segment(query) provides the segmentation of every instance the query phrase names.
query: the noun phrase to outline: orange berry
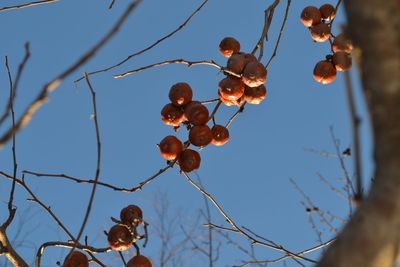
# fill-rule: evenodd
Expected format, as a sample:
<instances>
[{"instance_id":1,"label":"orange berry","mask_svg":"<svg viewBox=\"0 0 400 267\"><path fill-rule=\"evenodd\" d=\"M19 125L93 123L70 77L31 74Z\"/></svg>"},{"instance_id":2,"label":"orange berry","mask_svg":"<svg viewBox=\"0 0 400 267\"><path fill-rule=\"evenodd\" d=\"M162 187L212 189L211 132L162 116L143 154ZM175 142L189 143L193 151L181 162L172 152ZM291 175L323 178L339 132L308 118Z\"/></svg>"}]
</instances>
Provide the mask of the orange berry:
<instances>
[{"instance_id":1,"label":"orange berry","mask_svg":"<svg viewBox=\"0 0 400 267\"><path fill-rule=\"evenodd\" d=\"M350 40L346 38L346 36L342 33L335 37L332 43L332 48L333 52L337 52L342 51L347 53L351 53L352 49L353 51L353 46Z\"/></svg>"},{"instance_id":2,"label":"orange berry","mask_svg":"<svg viewBox=\"0 0 400 267\"><path fill-rule=\"evenodd\" d=\"M228 100L229 100L233 101L238 99L243 95L245 87L245 85L241 79L233 76L227 76L227 77L220 81L219 84L219 91L222 97Z\"/></svg>"},{"instance_id":3,"label":"orange berry","mask_svg":"<svg viewBox=\"0 0 400 267\"><path fill-rule=\"evenodd\" d=\"M266 87L263 85L261 85L257 87L250 87L246 86L244 94L244 98L246 101L247 102L251 104L259 104L265 99L267 91L266 92Z\"/></svg>"},{"instance_id":4,"label":"orange berry","mask_svg":"<svg viewBox=\"0 0 400 267\"><path fill-rule=\"evenodd\" d=\"M337 71L345 71L351 68L352 64L352 60L351 56L348 53L340 51L335 53L334 53L332 58L332 62L334 65Z\"/></svg>"},{"instance_id":5,"label":"orange berry","mask_svg":"<svg viewBox=\"0 0 400 267\"><path fill-rule=\"evenodd\" d=\"M331 32L331 30L328 24L320 23L315 25L310 28L311 34L312 39L317 42L323 42L329 39Z\"/></svg>"},{"instance_id":6,"label":"orange berry","mask_svg":"<svg viewBox=\"0 0 400 267\"><path fill-rule=\"evenodd\" d=\"M124 224L131 225L136 225L140 222L141 222L143 217L143 213L141 209L138 206L134 205L129 205L121 210L120 215L120 219Z\"/></svg>"},{"instance_id":7,"label":"orange berry","mask_svg":"<svg viewBox=\"0 0 400 267\"><path fill-rule=\"evenodd\" d=\"M301 14L301 21L305 27L310 27L317 24L321 22L321 15L320 11L317 7L313 6L308 6L304 8Z\"/></svg>"},{"instance_id":8,"label":"orange berry","mask_svg":"<svg viewBox=\"0 0 400 267\"><path fill-rule=\"evenodd\" d=\"M250 87L256 87L261 85L265 83L266 81L267 71L264 66L264 65L257 61L255 61L247 64L244 69L242 79L245 84Z\"/></svg>"},{"instance_id":9,"label":"orange berry","mask_svg":"<svg viewBox=\"0 0 400 267\"><path fill-rule=\"evenodd\" d=\"M232 55L228 60L227 65L227 69L237 74L241 74L248 63L255 61L257 61L256 57L254 55L241 52L239 52L237 53Z\"/></svg>"},{"instance_id":10,"label":"orange berry","mask_svg":"<svg viewBox=\"0 0 400 267\"><path fill-rule=\"evenodd\" d=\"M326 21L331 21L335 18L336 12L334 7L330 4L323 4L319 9L319 10L321 14L321 18Z\"/></svg>"},{"instance_id":11,"label":"orange berry","mask_svg":"<svg viewBox=\"0 0 400 267\"><path fill-rule=\"evenodd\" d=\"M66 257L63 264L63 267L87 267L89 266L89 262L86 255L84 253L77 251L71 251Z\"/></svg>"},{"instance_id":12,"label":"orange berry","mask_svg":"<svg viewBox=\"0 0 400 267\"><path fill-rule=\"evenodd\" d=\"M122 251L129 249L132 244L133 240L133 235L129 229L125 226L121 225L114 225L110 230L108 233L108 242L110 246L113 250Z\"/></svg>"},{"instance_id":13,"label":"orange berry","mask_svg":"<svg viewBox=\"0 0 400 267\"><path fill-rule=\"evenodd\" d=\"M236 53L240 51L240 43L235 39L231 37L226 37L220 42L219 46L219 50L221 54L225 57L229 57Z\"/></svg>"},{"instance_id":14,"label":"orange berry","mask_svg":"<svg viewBox=\"0 0 400 267\"><path fill-rule=\"evenodd\" d=\"M242 99L234 100L229 100L225 98L221 95L220 91L218 89L218 94L219 98L222 102L223 103L227 106L234 106L232 105L239 106L240 104L240 100Z\"/></svg>"},{"instance_id":15,"label":"orange berry","mask_svg":"<svg viewBox=\"0 0 400 267\"><path fill-rule=\"evenodd\" d=\"M221 125L214 125L211 130L212 134L212 139L211 143L216 146L221 146L227 143L229 139L229 132L227 128Z\"/></svg>"},{"instance_id":16,"label":"orange berry","mask_svg":"<svg viewBox=\"0 0 400 267\"><path fill-rule=\"evenodd\" d=\"M192 94L193 96L192 90L189 84L182 82L181 83L177 83L173 85L170 89L169 94L169 98L174 105L179 106L185 105L191 101L192 99Z\"/></svg>"},{"instance_id":17,"label":"orange berry","mask_svg":"<svg viewBox=\"0 0 400 267\"><path fill-rule=\"evenodd\" d=\"M316 81L321 83L324 84L328 84L335 80L336 76L336 70L334 66L331 62L324 60L319 62L318 62L315 67L313 72L313 76Z\"/></svg>"},{"instance_id":18,"label":"orange berry","mask_svg":"<svg viewBox=\"0 0 400 267\"><path fill-rule=\"evenodd\" d=\"M148 258L142 255L138 255L136 256L135 256L127 262L127 263L126 267L152 267L152 264Z\"/></svg>"},{"instance_id":19,"label":"orange berry","mask_svg":"<svg viewBox=\"0 0 400 267\"><path fill-rule=\"evenodd\" d=\"M203 125L207 123L208 122L209 112L207 108L199 102L195 101L193 101L186 106L185 107L184 112L185 116L189 122L190 123L194 125Z\"/></svg>"},{"instance_id":20,"label":"orange berry","mask_svg":"<svg viewBox=\"0 0 400 267\"><path fill-rule=\"evenodd\" d=\"M206 125L200 125L198 126L194 126L190 131L189 135L189 139L190 143L194 145L194 146L201 147L207 146L211 141L213 136L212 135L210 128Z\"/></svg>"},{"instance_id":21,"label":"orange berry","mask_svg":"<svg viewBox=\"0 0 400 267\"><path fill-rule=\"evenodd\" d=\"M171 103L167 104L166 104L161 111L161 117L164 124L172 126L179 126L180 123L183 119L183 113L182 109L176 106Z\"/></svg>"},{"instance_id":22,"label":"orange berry","mask_svg":"<svg viewBox=\"0 0 400 267\"><path fill-rule=\"evenodd\" d=\"M186 172L190 172L199 168L201 160L200 156L198 152L190 149L185 149L179 156L179 160L178 162L180 167L182 171Z\"/></svg>"},{"instance_id":23,"label":"orange berry","mask_svg":"<svg viewBox=\"0 0 400 267\"><path fill-rule=\"evenodd\" d=\"M177 138L175 136L169 135L162 140L159 145L160 152L163 158L167 160L174 160L181 152L183 148L183 145L181 141Z\"/></svg>"}]
</instances>

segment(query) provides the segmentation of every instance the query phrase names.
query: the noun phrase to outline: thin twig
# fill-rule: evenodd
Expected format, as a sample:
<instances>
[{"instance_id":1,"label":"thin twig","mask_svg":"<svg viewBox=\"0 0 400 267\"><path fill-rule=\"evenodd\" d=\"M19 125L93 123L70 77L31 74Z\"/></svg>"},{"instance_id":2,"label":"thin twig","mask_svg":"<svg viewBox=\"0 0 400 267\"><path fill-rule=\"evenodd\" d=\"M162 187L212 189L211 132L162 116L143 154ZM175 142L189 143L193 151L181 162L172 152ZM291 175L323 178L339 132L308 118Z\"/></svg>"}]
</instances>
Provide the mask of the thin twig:
<instances>
[{"instance_id":1,"label":"thin twig","mask_svg":"<svg viewBox=\"0 0 400 267\"><path fill-rule=\"evenodd\" d=\"M112 9L114 5L116 0L112 0L112 1L109 6L108 9L111 10Z\"/></svg>"},{"instance_id":2,"label":"thin twig","mask_svg":"<svg viewBox=\"0 0 400 267\"><path fill-rule=\"evenodd\" d=\"M71 233L64 225L61 221L54 213L49 206L46 206L43 202L39 200L33 192L25 182L24 174L22 175L22 179L19 179L8 174L4 172L0 171L0 175L10 180L11 180L15 179L16 183L24 188L26 192L30 194L31 198L32 199L27 199L34 202L35 202L45 210L55 221L67 235L73 241L74 237Z\"/></svg>"},{"instance_id":3,"label":"thin twig","mask_svg":"<svg viewBox=\"0 0 400 267\"><path fill-rule=\"evenodd\" d=\"M122 78L135 73L148 69L155 67L157 67L170 64L182 64L186 65L190 67L198 65L208 65L214 67L227 74L240 78L242 76L241 75L231 71L219 65L213 61L205 61L207 60L199 61L189 61L182 59L171 59L173 60L168 60L156 63L149 65L136 69L123 73L112 76L115 78Z\"/></svg>"},{"instance_id":4,"label":"thin twig","mask_svg":"<svg viewBox=\"0 0 400 267\"><path fill-rule=\"evenodd\" d=\"M319 215L322 221L329 227L330 231L337 235L338 231L326 218L324 214L320 209L315 206L313 202L310 198L297 184L294 180L290 178L290 181L296 190L302 195L303 199L307 202L308 206L312 207Z\"/></svg>"},{"instance_id":5,"label":"thin twig","mask_svg":"<svg viewBox=\"0 0 400 267\"><path fill-rule=\"evenodd\" d=\"M9 216L2 226L5 229L10 225L15 215L16 210L13 206L13 202L15 189L15 179L17 171L16 149L15 148L15 135L13 135L12 141L13 169L13 176L14 178L12 182L12 187L11 187L8 205ZM12 118L12 124L14 127L15 123L15 117L13 105L13 84L12 80L8 63L8 59L6 55L5 60L5 65L7 70L9 82L9 99L10 107Z\"/></svg>"},{"instance_id":6,"label":"thin twig","mask_svg":"<svg viewBox=\"0 0 400 267\"><path fill-rule=\"evenodd\" d=\"M223 101L219 100L213 110L209 117L208 121L213 120L214 124L215 124L215 115L219 108L222 103L222 102Z\"/></svg>"},{"instance_id":7,"label":"thin twig","mask_svg":"<svg viewBox=\"0 0 400 267\"><path fill-rule=\"evenodd\" d=\"M80 67L94 56L98 51L101 48L115 35L131 13L140 4L142 0L135 0L128 6L126 10L121 16L109 32L91 49L80 58L71 66L60 74L54 79L45 85L41 90L39 94L35 99L27 108L22 115L14 127L12 127L1 136L0 141L0 148L4 146L6 142L7 142L11 139L13 134L16 133L29 123L33 115L41 106L47 102L49 94L57 88L64 80L66 78L73 73Z\"/></svg>"},{"instance_id":8,"label":"thin twig","mask_svg":"<svg viewBox=\"0 0 400 267\"><path fill-rule=\"evenodd\" d=\"M360 154L361 156L360 137L360 126L361 120L356 110L356 106L353 94L353 89L350 74L347 70L344 73L345 87L347 96L348 104L350 115L351 120L352 134L354 146L354 161L353 159L354 164L356 185L354 200L358 201L362 200L363 189L362 182L362 178L361 159Z\"/></svg>"},{"instance_id":9,"label":"thin twig","mask_svg":"<svg viewBox=\"0 0 400 267\"><path fill-rule=\"evenodd\" d=\"M208 250L207 254L209 261L209 267L212 267L214 262L213 261L213 230L210 226L208 229L208 241L207 239L208 245ZM210 224L212 219L211 217L211 213L207 197L203 194L204 203L206 210L206 215L207 223ZM202 181L199 175L196 172L196 176L198 180L200 188L204 188ZM217 106L223 102L219 101L216 107L214 110L215 111L218 109Z\"/></svg>"},{"instance_id":10,"label":"thin twig","mask_svg":"<svg viewBox=\"0 0 400 267\"><path fill-rule=\"evenodd\" d=\"M97 184L104 187L109 188L116 191L120 191L126 193L132 193L136 191L141 190L144 186L148 184L163 173L169 169L172 168L176 161L172 161L174 162L171 162L165 167L156 172L156 173L143 181L138 184L140 185L130 188L128 188L118 187L111 184L105 183L100 181L90 180L86 180L68 175L64 174L60 174L40 173L34 172L32 171L24 170L23 173L33 175L37 177L46 177L61 178L76 182L76 183L89 184Z\"/></svg>"},{"instance_id":11,"label":"thin twig","mask_svg":"<svg viewBox=\"0 0 400 267\"><path fill-rule=\"evenodd\" d=\"M291 258L291 256L287 255L271 260L255 261L251 261L244 263L244 264L237 267L244 267L248 266L252 264L256 264L260 263L262 264L277 263L284 260ZM309 253L313 252L330 245L331 243L335 241L335 239L332 239L328 241L321 244L308 249L302 251L296 254L299 255L305 255Z\"/></svg>"},{"instance_id":12,"label":"thin twig","mask_svg":"<svg viewBox=\"0 0 400 267\"><path fill-rule=\"evenodd\" d=\"M9 98L6 108L3 114L0 118L0 125L7 119L10 114L11 110L11 105L15 100L18 88L19 82L26 64L28 61L30 57L30 47L28 42L24 44L25 51L25 55L23 59L19 65L18 68L15 78L14 84L9 86L12 86L13 90L12 97ZM12 84L10 70L9 72L9 68L8 67L8 72L9 80L11 81L10 84ZM8 61L7 57L5 61Z\"/></svg>"},{"instance_id":13,"label":"thin twig","mask_svg":"<svg viewBox=\"0 0 400 267\"><path fill-rule=\"evenodd\" d=\"M268 68L271 62L276 55L279 44L285 27L287 20L290 8L291 0L287 0L287 4L283 21L282 22L279 34L275 45L274 50L270 58L265 66L267 68Z\"/></svg>"},{"instance_id":14,"label":"thin twig","mask_svg":"<svg viewBox=\"0 0 400 267\"><path fill-rule=\"evenodd\" d=\"M343 157L340 151L340 147L339 142L336 138L334 132L333 127L330 127L330 131L331 137L335 147L341 169L342 170L345 177L346 184L345 188L348 195L349 215L350 217L352 213L352 199L355 195L355 191L349 174L343 159Z\"/></svg>"},{"instance_id":15,"label":"thin twig","mask_svg":"<svg viewBox=\"0 0 400 267\"><path fill-rule=\"evenodd\" d=\"M263 56L264 46L264 38L267 43L268 39L268 32L271 24L275 10L278 5L280 1L279 0L275 0L264 12L264 24L263 28L262 33L259 40L254 48L252 52L254 56L258 49L260 49L258 60L259 61L261 60Z\"/></svg>"},{"instance_id":16,"label":"thin twig","mask_svg":"<svg viewBox=\"0 0 400 267\"><path fill-rule=\"evenodd\" d=\"M100 73L109 71L110 70L122 65L123 64L132 58L139 55L144 53L150 50L165 40L169 38L184 28L188 23L203 7L208 1L209 0L205 0L181 25L173 31L169 33L160 39L156 41L147 47L139 51L128 56L123 60L116 64L109 67L91 72L88 73L89 76ZM74 81L75 83L80 81L85 78L83 77L80 78Z\"/></svg>"},{"instance_id":17,"label":"thin twig","mask_svg":"<svg viewBox=\"0 0 400 267\"><path fill-rule=\"evenodd\" d=\"M97 186L97 182L98 182L100 176L101 162L101 143L99 126L98 121L98 117L96 99L96 94L93 88L87 75L87 73L85 73L85 79L86 81L92 97L93 112L93 116L95 127L96 138L97 146L97 159L94 183L92 189L90 197L88 204L82 224L78 234L75 240L75 244L78 244L80 238L83 233L85 227L90 214Z\"/></svg>"},{"instance_id":18,"label":"thin twig","mask_svg":"<svg viewBox=\"0 0 400 267\"><path fill-rule=\"evenodd\" d=\"M294 258L297 258L314 263L316 263L316 261L307 258L300 255L298 255L286 249L281 246L278 246L258 240L253 237L239 227L237 225L227 214L211 195L203 189L190 178L187 173L181 171L181 173L191 185L208 198L212 204L216 207L219 212L233 228L232 231L233 232L243 235L243 236L252 241L253 244L258 244L284 253L289 255Z\"/></svg>"},{"instance_id":19,"label":"thin twig","mask_svg":"<svg viewBox=\"0 0 400 267\"><path fill-rule=\"evenodd\" d=\"M60 1L58 0L41 0L43 1L39 1L23 4L14 6L4 7L0 7L0 12L3 11L7 11L16 9L20 9L30 7L39 5L48 4Z\"/></svg>"},{"instance_id":20,"label":"thin twig","mask_svg":"<svg viewBox=\"0 0 400 267\"><path fill-rule=\"evenodd\" d=\"M231 125L238 115L244 111L244 108L246 104L246 102L244 102L232 116L228 121L225 127L227 128Z\"/></svg>"},{"instance_id":21,"label":"thin twig","mask_svg":"<svg viewBox=\"0 0 400 267\"><path fill-rule=\"evenodd\" d=\"M97 248L80 244L76 245L75 243L71 242L65 242L56 241L52 242L47 242L42 244L37 251L35 263L36 263L36 267L40 267L41 258L43 254L45 249L49 247L73 248L76 247L76 248L92 253L107 253L112 251L113 250L109 247L105 248Z\"/></svg>"}]
</instances>

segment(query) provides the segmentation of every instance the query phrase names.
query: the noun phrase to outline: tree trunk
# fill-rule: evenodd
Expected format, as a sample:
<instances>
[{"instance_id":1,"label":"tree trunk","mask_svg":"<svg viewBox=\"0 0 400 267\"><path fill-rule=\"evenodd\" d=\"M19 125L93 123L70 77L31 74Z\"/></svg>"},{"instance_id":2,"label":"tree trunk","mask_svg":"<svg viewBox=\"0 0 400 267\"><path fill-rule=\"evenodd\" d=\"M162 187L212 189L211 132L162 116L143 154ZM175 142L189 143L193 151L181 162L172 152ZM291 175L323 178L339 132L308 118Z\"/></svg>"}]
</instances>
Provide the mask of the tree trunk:
<instances>
[{"instance_id":1,"label":"tree trunk","mask_svg":"<svg viewBox=\"0 0 400 267\"><path fill-rule=\"evenodd\" d=\"M317 266L322 267L390 267L394 265L399 250L400 226L400 0L344 0L348 21L348 33L356 47L360 50L360 68L362 83L368 106L372 125L374 145L375 173L369 194L362 202L359 209L350 220L338 236L337 240L327 251Z\"/></svg>"}]
</instances>

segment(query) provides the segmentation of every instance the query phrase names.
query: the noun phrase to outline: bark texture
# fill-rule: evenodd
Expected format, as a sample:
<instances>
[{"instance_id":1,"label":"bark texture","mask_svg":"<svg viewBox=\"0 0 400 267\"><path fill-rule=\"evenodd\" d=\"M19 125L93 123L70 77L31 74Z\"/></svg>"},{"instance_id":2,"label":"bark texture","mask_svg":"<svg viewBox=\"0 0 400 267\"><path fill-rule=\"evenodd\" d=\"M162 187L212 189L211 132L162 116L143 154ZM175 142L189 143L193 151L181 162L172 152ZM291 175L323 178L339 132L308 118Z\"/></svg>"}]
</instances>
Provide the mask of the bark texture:
<instances>
[{"instance_id":1,"label":"bark texture","mask_svg":"<svg viewBox=\"0 0 400 267\"><path fill-rule=\"evenodd\" d=\"M354 44L361 52L360 68L362 83L371 119L374 141L375 175L368 195L362 202L359 209L350 220L338 236L337 241L326 251L317 267L390 267L394 265L399 249L400 227L400 0L344 0L348 21L348 32Z\"/></svg>"}]
</instances>

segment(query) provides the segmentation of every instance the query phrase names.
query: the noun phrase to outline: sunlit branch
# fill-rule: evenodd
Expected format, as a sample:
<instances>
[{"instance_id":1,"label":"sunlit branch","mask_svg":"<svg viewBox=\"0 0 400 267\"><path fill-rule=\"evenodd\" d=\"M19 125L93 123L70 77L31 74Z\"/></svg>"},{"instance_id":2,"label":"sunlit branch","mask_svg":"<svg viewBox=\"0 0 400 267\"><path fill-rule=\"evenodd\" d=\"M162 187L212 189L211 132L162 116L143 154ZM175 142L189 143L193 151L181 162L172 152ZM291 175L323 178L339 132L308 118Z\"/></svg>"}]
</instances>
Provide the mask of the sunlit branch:
<instances>
[{"instance_id":1,"label":"sunlit branch","mask_svg":"<svg viewBox=\"0 0 400 267\"><path fill-rule=\"evenodd\" d=\"M181 173L192 186L209 199L212 204L216 207L219 212L226 220L232 227L231 231L242 235L248 239L252 241L253 244L257 244L263 246L282 252L289 255L293 258L296 258L315 263L317 262L315 261L289 251L281 246L279 246L265 242L256 239L246 232L241 229L227 214L212 196L197 184L189 177L187 173L181 171Z\"/></svg>"},{"instance_id":2,"label":"sunlit branch","mask_svg":"<svg viewBox=\"0 0 400 267\"><path fill-rule=\"evenodd\" d=\"M139 51L128 56L123 60L116 64L109 67L91 72L88 73L89 76L100 73L109 71L110 70L119 66L120 66L132 58L139 55L144 53L150 50L165 40L169 38L184 28L188 23L203 7L208 1L209 0L205 0L186 20L173 31L169 33L160 39L156 41L147 47ZM74 81L75 83L80 81L81 80L85 78L83 77L80 78Z\"/></svg>"},{"instance_id":3,"label":"sunlit branch","mask_svg":"<svg viewBox=\"0 0 400 267\"><path fill-rule=\"evenodd\" d=\"M36 267L39 267L41 262L41 258L43 254L45 249L49 247L71 248L75 247L84 251L92 253L107 253L112 251L113 250L109 247L105 248L97 248L80 244L77 244L77 245L73 242L65 242L56 241L52 242L47 242L41 245L38 250L37 249L35 264L36 262Z\"/></svg>"},{"instance_id":4,"label":"sunlit branch","mask_svg":"<svg viewBox=\"0 0 400 267\"><path fill-rule=\"evenodd\" d=\"M13 10L18 9L26 8L35 6L39 5L48 4L60 1L58 0L44 0L42 1L37 1L29 3L14 6L4 7L0 7L0 12L5 11Z\"/></svg>"},{"instance_id":5,"label":"sunlit branch","mask_svg":"<svg viewBox=\"0 0 400 267\"><path fill-rule=\"evenodd\" d=\"M173 60L168 60L156 63L149 65L136 69L120 74L115 75L112 77L117 78L122 78L132 74L146 70L155 67L157 67L170 64L182 64L186 65L190 67L198 65L208 65L214 67L227 74L240 78L242 76L239 74L237 74L219 65L213 61L189 61L182 59L171 59Z\"/></svg>"},{"instance_id":6,"label":"sunlit branch","mask_svg":"<svg viewBox=\"0 0 400 267\"><path fill-rule=\"evenodd\" d=\"M142 0L136 0L131 3L109 32L91 49L80 58L71 66L60 74L54 79L45 85L41 90L37 97L30 104L24 112L14 127L12 127L3 134L0 139L0 148L4 146L12 137L16 133L29 123L32 117L37 110L43 105L47 102L49 94L57 88L64 80L66 78L73 73L80 67L93 57L118 31L131 13L140 4Z\"/></svg>"}]
</instances>

